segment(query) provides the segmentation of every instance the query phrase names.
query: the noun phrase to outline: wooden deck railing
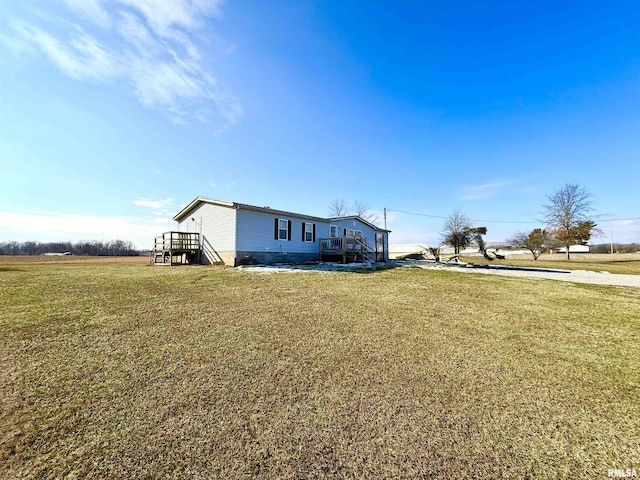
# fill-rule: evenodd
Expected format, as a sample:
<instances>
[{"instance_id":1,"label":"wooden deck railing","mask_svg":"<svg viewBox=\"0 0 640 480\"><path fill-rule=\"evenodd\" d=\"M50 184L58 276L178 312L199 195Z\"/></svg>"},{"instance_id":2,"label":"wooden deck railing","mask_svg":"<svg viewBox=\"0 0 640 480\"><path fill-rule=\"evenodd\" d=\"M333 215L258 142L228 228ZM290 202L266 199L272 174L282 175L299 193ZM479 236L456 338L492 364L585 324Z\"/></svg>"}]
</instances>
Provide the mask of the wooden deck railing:
<instances>
[{"instance_id":1,"label":"wooden deck railing","mask_svg":"<svg viewBox=\"0 0 640 480\"><path fill-rule=\"evenodd\" d=\"M366 238L361 238L342 236L344 237L320 238L320 255L342 255L343 262L347 262L347 258L351 256L362 261L363 259L368 261L375 262L375 251L369 248Z\"/></svg>"},{"instance_id":2,"label":"wooden deck railing","mask_svg":"<svg viewBox=\"0 0 640 480\"><path fill-rule=\"evenodd\" d=\"M366 239L362 238L359 238L343 236L344 237L320 238L320 251L325 254L351 252L363 252L368 250Z\"/></svg>"},{"instance_id":3,"label":"wooden deck railing","mask_svg":"<svg viewBox=\"0 0 640 480\"><path fill-rule=\"evenodd\" d=\"M201 250L200 233L170 231L164 233L160 236L155 237L154 242L154 248L151 253L150 263L154 265L173 265L196 264L200 263Z\"/></svg>"},{"instance_id":4,"label":"wooden deck railing","mask_svg":"<svg viewBox=\"0 0 640 480\"><path fill-rule=\"evenodd\" d=\"M161 236L155 237L154 246L155 251L186 250L200 250L200 233L182 232L178 232L172 231L163 233Z\"/></svg>"}]
</instances>

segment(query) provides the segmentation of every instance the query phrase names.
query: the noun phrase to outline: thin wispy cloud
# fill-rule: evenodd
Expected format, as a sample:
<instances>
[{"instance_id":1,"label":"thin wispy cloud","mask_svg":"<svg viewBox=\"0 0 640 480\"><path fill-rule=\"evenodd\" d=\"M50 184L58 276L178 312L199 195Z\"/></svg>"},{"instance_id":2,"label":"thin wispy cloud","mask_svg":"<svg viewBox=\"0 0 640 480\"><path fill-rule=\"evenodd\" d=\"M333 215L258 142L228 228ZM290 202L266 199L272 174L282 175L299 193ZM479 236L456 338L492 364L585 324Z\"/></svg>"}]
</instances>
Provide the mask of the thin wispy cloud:
<instances>
[{"instance_id":1,"label":"thin wispy cloud","mask_svg":"<svg viewBox=\"0 0 640 480\"><path fill-rule=\"evenodd\" d=\"M458 200L480 200L495 197L505 189L515 184L515 181L504 179L497 179L489 182L477 185L466 186L459 189L459 193Z\"/></svg>"},{"instance_id":2,"label":"thin wispy cloud","mask_svg":"<svg viewBox=\"0 0 640 480\"><path fill-rule=\"evenodd\" d=\"M136 97L143 106L160 111L177 124L199 122L211 125L220 133L238 122L243 112L241 103L219 82L203 58L198 44L216 37L206 30L207 20L220 14L221 0L60 0L66 7L65 16L40 14L12 20L14 35L10 42L3 40L16 54L27 55L34 50L39 51L66 75L75 80L110 83L119 82L131 86Z\"/></svg>"},{"instance_id":3,"label":"thin wispy cloud","mask_svg":"<svg viewBox=\"0 0 640 480\"><path fill-rule=\"evenodd\" d=\"M61 0L66 4L68 8L81 18L91 20L100 26L105 27L109 26L111 22L110 16L105 9L104 9L100 0Z\"/></svg>"},{"instance_id":4,"label":"thin wispy cloud","mask_svg":"<svg viewBox=\"0 0 640 480\"><path fill-rule=\"evenodd\" d=\"M68 76L76 80L89 80L108 81L118 78L120 66L116 58L98 42L92 37L79 28L72 32L66 42L61 41L45 31L31 24L24 22L15 22L14 27L15 31L24 39L28 39L31 44L37 47L61 70Z\"/></svg>"},{"instance_id":5,"label":"thin wispy cloud","mask_svg":"<svg viewBox=\"0 0 640 480\"><path fill-rule=\"evenodd\" d=\"M174 198L158 199L153 199L142 198L134 200L133 204L139 207L144 207L153 210L156 215L164 215L170 212L174 202Z\"/></svg>"}]
</instances>

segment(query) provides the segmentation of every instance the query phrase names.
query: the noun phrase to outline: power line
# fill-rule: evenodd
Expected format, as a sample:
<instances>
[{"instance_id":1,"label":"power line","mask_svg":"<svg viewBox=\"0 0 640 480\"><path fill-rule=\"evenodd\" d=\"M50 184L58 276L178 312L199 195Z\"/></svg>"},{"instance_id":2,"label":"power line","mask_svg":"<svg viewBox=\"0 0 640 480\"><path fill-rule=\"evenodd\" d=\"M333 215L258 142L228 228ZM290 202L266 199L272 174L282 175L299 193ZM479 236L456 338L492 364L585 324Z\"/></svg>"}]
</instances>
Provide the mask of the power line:
<instances>
[{"instance_id":1,"label":"power line","mask_svg":"<svg viewBox=\"0 0 640 480\"><path fill-rule=\"evenodd\" d=\"M433 215L416 212L411 212L386 208L389 213L390 211L412 215L441 219L447 219L450 217ZM475 222L492 223L514 223L537 224L541 222L529 221L520 221L498 220L490 220L474 219L470 219Z\"/></svg>"},{"instance_id":2,"label":"power line","mask_svg":"<svg viewBox=\"0 0 640 480\"><path fill-rule=\"evenodd\" d=\"M402 213L419 216L442 219L447 219L448 217L432 215L422 213L405 211L392 209L386 208L387 212L393 211L395 212Z\"/></svg>"},{"instance_id":3,"label":"power line","mask_svg":"<svg viewBox=\"0 0 640 480\"><path fill-rule=\"evenodd\" d=\"M598 222L606 222L621 221L625 221L640 220L640 217L635 217L633 218L612 219L598 219Z\"/></svg>"},{"instance_id":4,"label":"power line","mask_svg":"<svg viewBox=\"0 0 640 480\"><path fill-rule=\"evenodd\" d=\"M497 220L475 219L470 219L475 222L490 223L519 224L542 224L545 222L537 221L506 220ZM389 212L395 212L424 217L440 219L448 219L448 216L442 216L427 214L419 212L413 212L393 209L387 208L386 211ZM636 220L640 220L640 217L634 217L630 218L610 219L597 219L598 222L630 221Z\"/></svg>"}]
</instances>

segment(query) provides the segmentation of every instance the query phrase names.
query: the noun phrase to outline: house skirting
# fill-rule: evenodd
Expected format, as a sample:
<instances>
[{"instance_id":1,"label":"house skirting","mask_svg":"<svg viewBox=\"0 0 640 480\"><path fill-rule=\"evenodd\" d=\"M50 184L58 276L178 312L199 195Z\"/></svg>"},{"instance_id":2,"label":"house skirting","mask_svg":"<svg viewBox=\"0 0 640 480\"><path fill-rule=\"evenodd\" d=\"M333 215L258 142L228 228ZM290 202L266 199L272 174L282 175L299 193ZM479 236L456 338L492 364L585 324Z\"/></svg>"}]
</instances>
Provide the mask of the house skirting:
<instances>
[{"instance_id":1,"label":"house skirting","mask_svg":"<svg viewBox=\"0 0 640 480\"><path fill-rule=\"evenodd\" d=\"M255 264L261 264L268 265L278 263L288 263L293 264L325 260L323 261L342 262L344 258L342 254L335 254L335 255L315 253L279 252L255 251L213 251L204 249L200 257L201 264L208 265L222 264L230 266L235 266ZM353 261L353 253L347 253L347 261Z\"/></svg>"},{"instance_id":2,"label":"house skirting","mask_svg":"<svg viewBox=\"0 0 640 480\"><path fill-rule=\"evenodd\" d=\"M248 251L236 251L235 264L230 262L230 265L239 266L239 265L256 263L261 264L288 263L302 263L312 261L320 261L320 253L305 253L283 252Z\"/></svg>"}]
</instances>

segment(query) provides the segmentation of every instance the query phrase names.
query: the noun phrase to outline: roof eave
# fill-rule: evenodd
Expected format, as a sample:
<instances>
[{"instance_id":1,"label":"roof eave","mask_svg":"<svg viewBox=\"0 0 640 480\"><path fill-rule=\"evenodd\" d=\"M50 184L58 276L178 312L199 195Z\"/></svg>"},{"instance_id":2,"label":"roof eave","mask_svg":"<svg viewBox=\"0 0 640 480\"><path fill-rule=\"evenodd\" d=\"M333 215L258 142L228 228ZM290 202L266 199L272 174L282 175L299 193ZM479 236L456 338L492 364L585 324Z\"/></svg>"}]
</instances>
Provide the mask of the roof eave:
<instances>
[{"instance_id":1,"label":"roof eave","mask_svg":"<svg viewBox=\"0 0 640 480\"><path fill-rule=\"evenodd\" d=\"M235 202L231 202L213 199L206 197L198 196L177 214L173 218L174 221L178 222L190 213L198 204L203 203L217 204L217 205L229 207L233 208L237 208L237 204Z\"/></svg>"}]
</instances>

